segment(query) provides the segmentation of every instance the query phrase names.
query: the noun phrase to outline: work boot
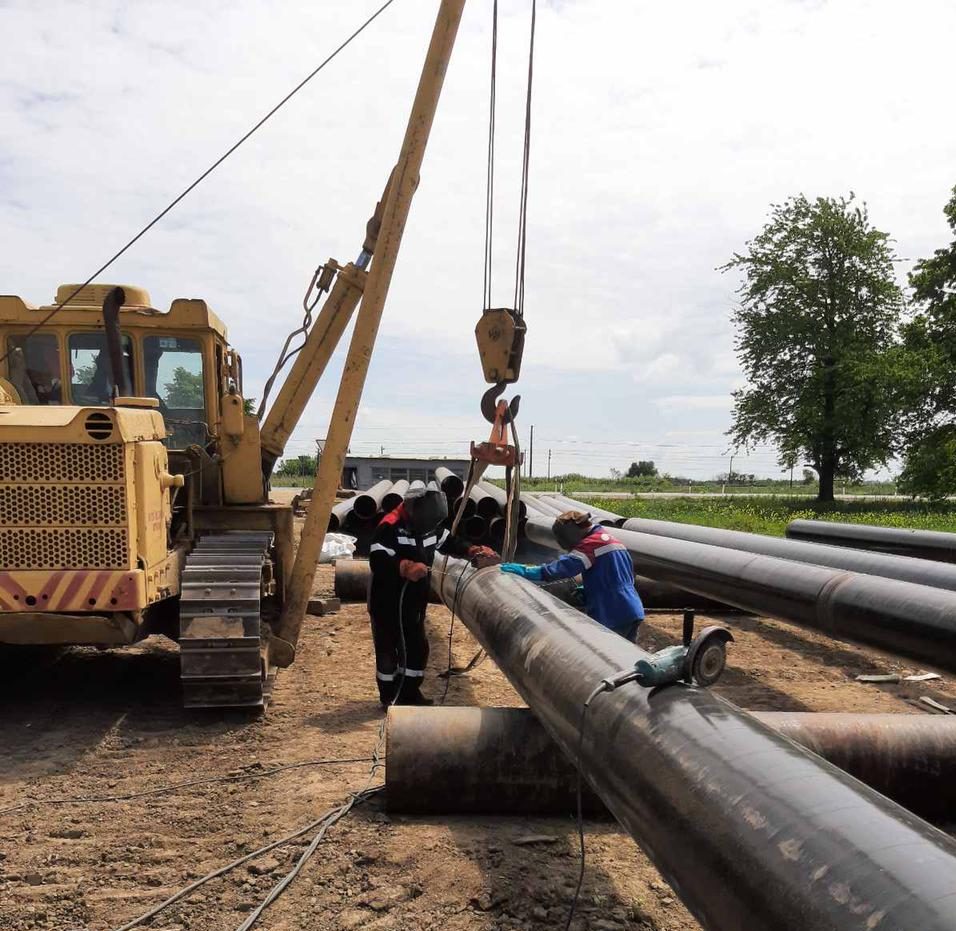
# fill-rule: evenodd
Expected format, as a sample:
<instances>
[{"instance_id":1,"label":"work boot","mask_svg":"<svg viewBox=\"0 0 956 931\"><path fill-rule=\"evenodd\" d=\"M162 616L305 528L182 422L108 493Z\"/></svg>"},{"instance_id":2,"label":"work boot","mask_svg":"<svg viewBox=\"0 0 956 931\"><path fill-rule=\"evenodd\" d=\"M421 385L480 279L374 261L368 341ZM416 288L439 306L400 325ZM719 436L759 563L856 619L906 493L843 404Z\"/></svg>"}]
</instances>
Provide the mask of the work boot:
<instances>
[{"instance_id":1,"label":"work boot","mask_svg":"<svg viewBox=\"0 0 956 931\"><path fill-rule=\"evenodd\" d=\"M419 687L416 685L413 687L407 687L401 690L396 704L407 706L430 706L434 705L434 700L422 695Z\"/></svg>"}]
</instances>

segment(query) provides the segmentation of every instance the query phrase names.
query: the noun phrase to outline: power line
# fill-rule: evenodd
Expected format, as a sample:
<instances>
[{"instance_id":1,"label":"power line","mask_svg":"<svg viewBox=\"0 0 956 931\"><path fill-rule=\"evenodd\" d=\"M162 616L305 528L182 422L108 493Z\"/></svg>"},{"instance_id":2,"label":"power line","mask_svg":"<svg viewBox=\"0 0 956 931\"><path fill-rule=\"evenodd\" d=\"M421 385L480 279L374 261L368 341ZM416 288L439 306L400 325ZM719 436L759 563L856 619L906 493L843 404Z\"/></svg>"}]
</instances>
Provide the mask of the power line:
<instances>
[{"instance_id":1,"label":"power line","mask_svg":"<svg viewBox=\"0 0 956 931\"><path fill-rule=\"evenodd\" d=\"M216 160L110 258L94 272L65 299L57 304L47 315L27 332L24 338L28 338L44 326L87 286L126 252L247 140L290 100L396 0L387 0L309 74L290 91L250 129L222 155ZM0 363L6 360L13 348L12 346L0 359Z\"/></svg>"}]
</instances>

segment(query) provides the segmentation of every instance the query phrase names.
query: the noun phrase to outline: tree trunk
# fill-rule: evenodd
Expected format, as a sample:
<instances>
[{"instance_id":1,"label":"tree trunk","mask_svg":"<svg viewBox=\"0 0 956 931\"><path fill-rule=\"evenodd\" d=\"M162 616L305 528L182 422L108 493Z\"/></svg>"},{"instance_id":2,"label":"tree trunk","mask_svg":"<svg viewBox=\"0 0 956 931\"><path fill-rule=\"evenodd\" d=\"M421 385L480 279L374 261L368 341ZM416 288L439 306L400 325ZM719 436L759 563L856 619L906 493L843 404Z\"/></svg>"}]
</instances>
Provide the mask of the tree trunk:
<instances>
[{"instance_id":1,"label":"tree trunk","mask_svg":"<svg viewBox=\"0 0 956 931\"><path fill-rule=\"evenodd\" d=\"M820 462L818 467L819 477L818 502L834 502L834 481L836 469L835 414L835 363L832 357L828 356L823 359L823 421L821 433L821 441Z\"/></svg>"},{"instance_id":2,"label":"tree trunk","mask_svg":"<svg viewBox=\"0 0 956 931\"><path fill-rule=\"evenodd\" d=\"M834 494L835 464L832 454L829 458L825 454L818 468L819 476L819 487L817 500L820 502L834 502Z\"/></svg>"}]
</instances>

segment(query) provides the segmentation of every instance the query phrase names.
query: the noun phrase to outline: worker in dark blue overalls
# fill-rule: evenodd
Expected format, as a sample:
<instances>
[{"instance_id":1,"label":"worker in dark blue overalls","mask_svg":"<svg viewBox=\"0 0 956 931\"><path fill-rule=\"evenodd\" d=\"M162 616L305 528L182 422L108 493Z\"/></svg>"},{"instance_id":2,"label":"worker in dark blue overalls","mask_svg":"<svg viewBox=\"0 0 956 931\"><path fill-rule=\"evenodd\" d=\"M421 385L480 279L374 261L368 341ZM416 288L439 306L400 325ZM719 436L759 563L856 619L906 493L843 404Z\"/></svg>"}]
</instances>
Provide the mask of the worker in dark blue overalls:
<instances>
[{"instance_id":1,"label":"worker in dark blue overalls","mask_svg":"<svg viewBox=\"0 0 956 931\"><path fill-rule=\"evenodd\" d=\"M635 586L632 560L625 546L613 537L608 528L594 523L590 515L577 511L569 511L560 515L553 524L553 532L559 544L570 552L549 563L538 567L507 562L500 566L502 571L519 575L532 581L553 581L582 575L584 608L591 618L631 641L636 643L638 628L644 617L644 608Z\"/></svg>"}]
</instances>

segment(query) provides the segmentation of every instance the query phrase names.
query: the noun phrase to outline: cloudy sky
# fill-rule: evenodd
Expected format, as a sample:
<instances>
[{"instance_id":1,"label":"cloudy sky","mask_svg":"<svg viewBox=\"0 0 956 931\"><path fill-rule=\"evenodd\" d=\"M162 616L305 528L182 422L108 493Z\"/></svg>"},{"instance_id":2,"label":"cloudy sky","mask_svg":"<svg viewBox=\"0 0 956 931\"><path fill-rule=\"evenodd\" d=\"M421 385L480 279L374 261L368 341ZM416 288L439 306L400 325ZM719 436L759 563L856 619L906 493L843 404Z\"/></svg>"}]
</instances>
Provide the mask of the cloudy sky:
<instances>
[{"instance_id":1,"label":"cloudy sky","mask_svg":"<svg viewBox=\"0 0 956 931\"><path fill-rule=\"evenodd\" d=\"M919 258L948 241L942 208L956 179L956 122L949 118L956 5L949 0L735 0L670 3L616 0L539 0L528 240L526 316L529 330L521 382L523 427L535 424L535 472L542 475L550 447L553 471L599 474L645 457L675 474L704 477L726 469L732 389L741 385L729 319L737 281L716 271L765 221L769 205L801 191L809 196L857 193L906 259ZM293 86L380 4L378 0L161 0L0 0L4 54L0 60L0 291L49 304L58 283L83 280ZM437 4L431 0L398 0L371 28L102 278L143 285L160 308L176 297L205 297L224 320L244 358L248 395L259 394L286 333L301 320L300 298L315 266L332 256L344 263L358 255L368 217L397 153ZM460 454L487 430L477 408L483 386L472 332L481 304L491 0L470 0L465 14L404 241L352 446L354 452ZM494 248L494 304L505 307L512 298L529 1L502 0L499 30L497 224ZM289 450L307 452L326 429L338 367L320 387ZM759 449L734 461L745 471L777 475L773 450Z\"/></svg>"}]
</instances>

